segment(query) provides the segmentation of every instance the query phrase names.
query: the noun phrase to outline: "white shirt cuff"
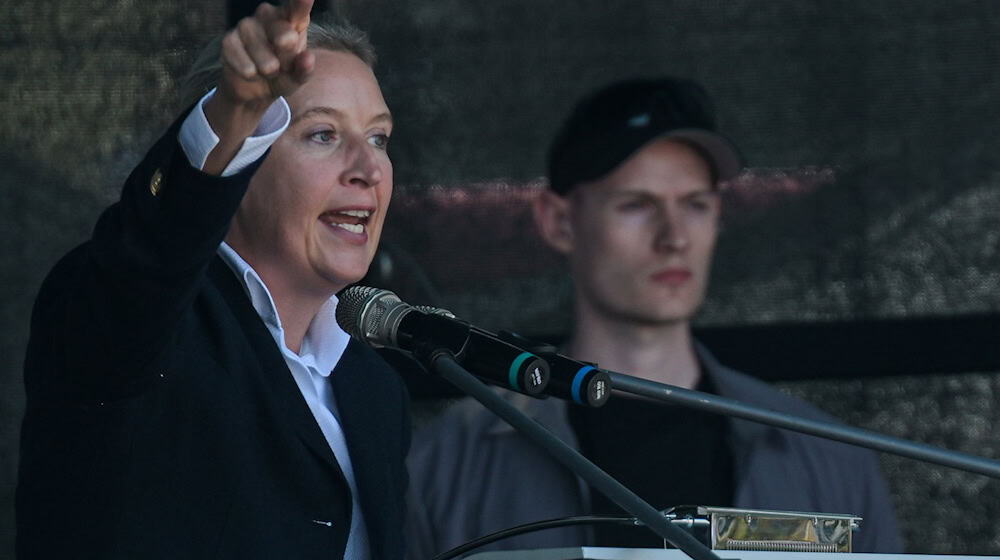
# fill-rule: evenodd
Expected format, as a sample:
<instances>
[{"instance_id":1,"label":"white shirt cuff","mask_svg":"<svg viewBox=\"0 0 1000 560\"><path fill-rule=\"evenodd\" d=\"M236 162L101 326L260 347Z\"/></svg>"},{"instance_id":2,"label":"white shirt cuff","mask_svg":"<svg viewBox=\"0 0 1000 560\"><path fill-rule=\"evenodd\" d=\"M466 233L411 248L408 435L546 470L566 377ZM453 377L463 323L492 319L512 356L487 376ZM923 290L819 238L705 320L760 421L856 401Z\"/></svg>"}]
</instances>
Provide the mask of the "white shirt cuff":
<instances>
[{"instance_id":1,"label":"white shirt cuff","mask_svg":"<svg viewBox=\"0 0 1000 560\"><path fill-rule=\"evenodd\" d=\"M267 110L252 135L246 139L236 155L222 172L222 176L234 175L261 157L285 130L290 122L290 109L284 98L279 97ZM190 164L199 170L203 168L209 154L218 143L219 139L212 129L204 113L203 104L215 94L214 87L195 106L182 124L178 137L179 142Z\"/></svg>"}]
</instances>

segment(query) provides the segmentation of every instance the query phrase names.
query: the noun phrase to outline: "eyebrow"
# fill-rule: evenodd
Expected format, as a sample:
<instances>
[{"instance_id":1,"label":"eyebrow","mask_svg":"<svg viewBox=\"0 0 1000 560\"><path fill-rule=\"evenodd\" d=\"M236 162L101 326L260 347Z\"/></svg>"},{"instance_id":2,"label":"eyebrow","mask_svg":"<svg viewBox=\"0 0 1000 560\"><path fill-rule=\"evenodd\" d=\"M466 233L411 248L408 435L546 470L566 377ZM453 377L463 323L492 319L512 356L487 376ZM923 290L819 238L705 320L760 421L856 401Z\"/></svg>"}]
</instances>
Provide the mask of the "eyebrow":
<instances>
[{"instance_id":1,"label":"eyebrow","mask_svg":"<svg viewBox=\"0 0 1000 560\"><path fill-rule=\"evenodd\" d=\"M300 121L317 114L324 115L328 115L336 117L343 117L344 113L337 109L326 106L313 107L297 115L292 117L289 126L293 126ZM369 120L368 125L380 122L384 122L392 126L393 123L392 114L387 111L376 115Z\"/></svg>"},{"instance_id":2,"label":"eyebrow","mask_svg":"<svg viewBox=\"0 0 1000 560\"><path fill-rule=\"evenodd\" d=\"M639 196L656 197L658 194L642 188L630 188L627 189L610 193L608 196ZM713 188L692 190L680 193L679 196L683 198L688 197L706 195L713 195L717 193L717 189Z\"/></svg>"}]
</instances>

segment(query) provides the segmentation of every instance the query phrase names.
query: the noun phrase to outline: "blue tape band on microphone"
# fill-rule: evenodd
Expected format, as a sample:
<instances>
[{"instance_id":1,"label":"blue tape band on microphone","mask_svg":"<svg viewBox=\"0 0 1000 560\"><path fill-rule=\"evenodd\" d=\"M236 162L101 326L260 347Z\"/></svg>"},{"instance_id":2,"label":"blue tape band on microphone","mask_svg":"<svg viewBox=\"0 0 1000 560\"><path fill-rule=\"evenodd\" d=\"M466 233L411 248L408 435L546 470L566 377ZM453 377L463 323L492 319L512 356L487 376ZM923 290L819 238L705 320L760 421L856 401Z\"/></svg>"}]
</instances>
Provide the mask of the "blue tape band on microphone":
<instances>
[{"instance_id":1,"label":"blue tape band on microphone","mask_svg":"<svg viewBox=\"0 0 1000 560\"><path fill-rule=\"evenodd\" d=\"M585 404L580 393L581 388L584 379L587 373L595 368L591 366L584 366L578 370L574 377L571 387L571 395L574 401L581 405Z\"/></svg>"},{"instance_id":2,"label":"blue tape band on microphone","mask_svg":"<svg viewBox=\"0 0 1000 560\"><path fill-rule=\"evenodd\" d=\"M518 373L522 364L529 359L534 358L533 354L527 352L523 352L515 358L510 366L508 380L511 387L516 390L524 390L519 386L518 379Z\"/></svg>"}]
</instances>

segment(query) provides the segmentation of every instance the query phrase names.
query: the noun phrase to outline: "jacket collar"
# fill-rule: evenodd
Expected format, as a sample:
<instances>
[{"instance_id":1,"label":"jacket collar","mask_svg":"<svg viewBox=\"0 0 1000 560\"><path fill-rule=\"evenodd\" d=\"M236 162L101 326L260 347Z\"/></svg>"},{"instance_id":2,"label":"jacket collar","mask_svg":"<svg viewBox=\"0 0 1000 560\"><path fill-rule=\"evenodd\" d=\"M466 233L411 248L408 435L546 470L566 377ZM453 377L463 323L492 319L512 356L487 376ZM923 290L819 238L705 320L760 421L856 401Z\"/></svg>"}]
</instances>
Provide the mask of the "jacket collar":
<instances>
[{"instance_id":1,"label":"jacket collar","mask_svg":"<svg viewBox=\"0 0 1000 560\"><path fill-rule=\"evenodd\" d=\"M228 265L242 285L253 307L267 328L279 349L285 358L299 362L308 367L312 366L319 375L325 377L329 376L338 363L349 339L349 335L340 328L336 321L335 316L338 299L335 295L325 302L317 314L305 335L299 354L296 354L286 347L283 325L270 291L257 273L231 246L223 241L218 250L219 257Z\"/></svg>"},{"instance_id":2,"label":"jacket collar","mask_svg":"<svg viewBox=\"0 0 1000 560\"><path fill-rule=\"evenodd\" d=\"M251 304L249 297L238 278L221 258L214 258L209 265L209 277L231 309L244 331L250 351L255 355L259 367L255 369L262 385L267 388L271 396L270 400L275 406L275 419L285 424L307 445L310 450L325 462L343 479L343 474L335 457L302 395L285 361L265 323Z\"/></svg>"},{"instance_id":3,"label":"jacket collar","mask_svg":"<svg viewBox=\"0 0 1000 560\"><path fill-rule=\"evenodd\" d=\"M747 394L747 387L741 383L743 375L721 364L709 350L696 340L694 344L696 354L702 366L703 373L708 376L717 389L718 396L740 401L749 404L755 404L754 394ZM728 421L736 440L751 440L765 436L770 428L763 424L729 417Z\"/></svg>"},{"instance_id":4,"label":"jacket collar","mask_svg":"<svg viewBox=\"0 0 1000 560\"><path fill-rule=\"evenodd\" d=\"M358 341L351 339L331 377L340 420L351 455L361 505L368 531L372 558L382 558L389 553L385 550L392 537L392 531L399 529L392 526L385 512L402 507L395 492L393 464L400 462L400 457L394 454L396 447L372 435L409 432L408 424L399 425L401 414L393 407L404 401L404 397L394 398L386 392L400 389L388 381L396 375L375 353Z\"/></svg>"}]
</instances>

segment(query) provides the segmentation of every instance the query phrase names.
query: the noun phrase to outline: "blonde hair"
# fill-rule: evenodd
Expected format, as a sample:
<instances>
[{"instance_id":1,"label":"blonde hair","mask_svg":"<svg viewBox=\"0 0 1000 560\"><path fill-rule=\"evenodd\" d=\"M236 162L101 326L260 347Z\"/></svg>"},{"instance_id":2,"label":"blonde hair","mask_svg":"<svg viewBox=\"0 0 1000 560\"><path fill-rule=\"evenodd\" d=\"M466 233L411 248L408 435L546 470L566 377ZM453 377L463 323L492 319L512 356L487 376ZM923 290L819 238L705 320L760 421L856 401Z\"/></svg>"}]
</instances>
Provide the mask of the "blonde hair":
<instances>
[{"instance_id":1,"label":"blonde hair","mask_svg":"<svg viewBox=\"0 0 1000 560\"><path fill-rule=\"evenodd\" d=\"M307 31L307 44L309 48L351 53L370 67L374 67L376 60L375 50L366 33L349 23L329 20L312 20ZM187 74L182 80L181 95L182 106L186 107L194 103L219 83L222 76L221 55L221 45L224 34L220 34L207 44L199 53Z\"/></svg>"}]
</instances>

